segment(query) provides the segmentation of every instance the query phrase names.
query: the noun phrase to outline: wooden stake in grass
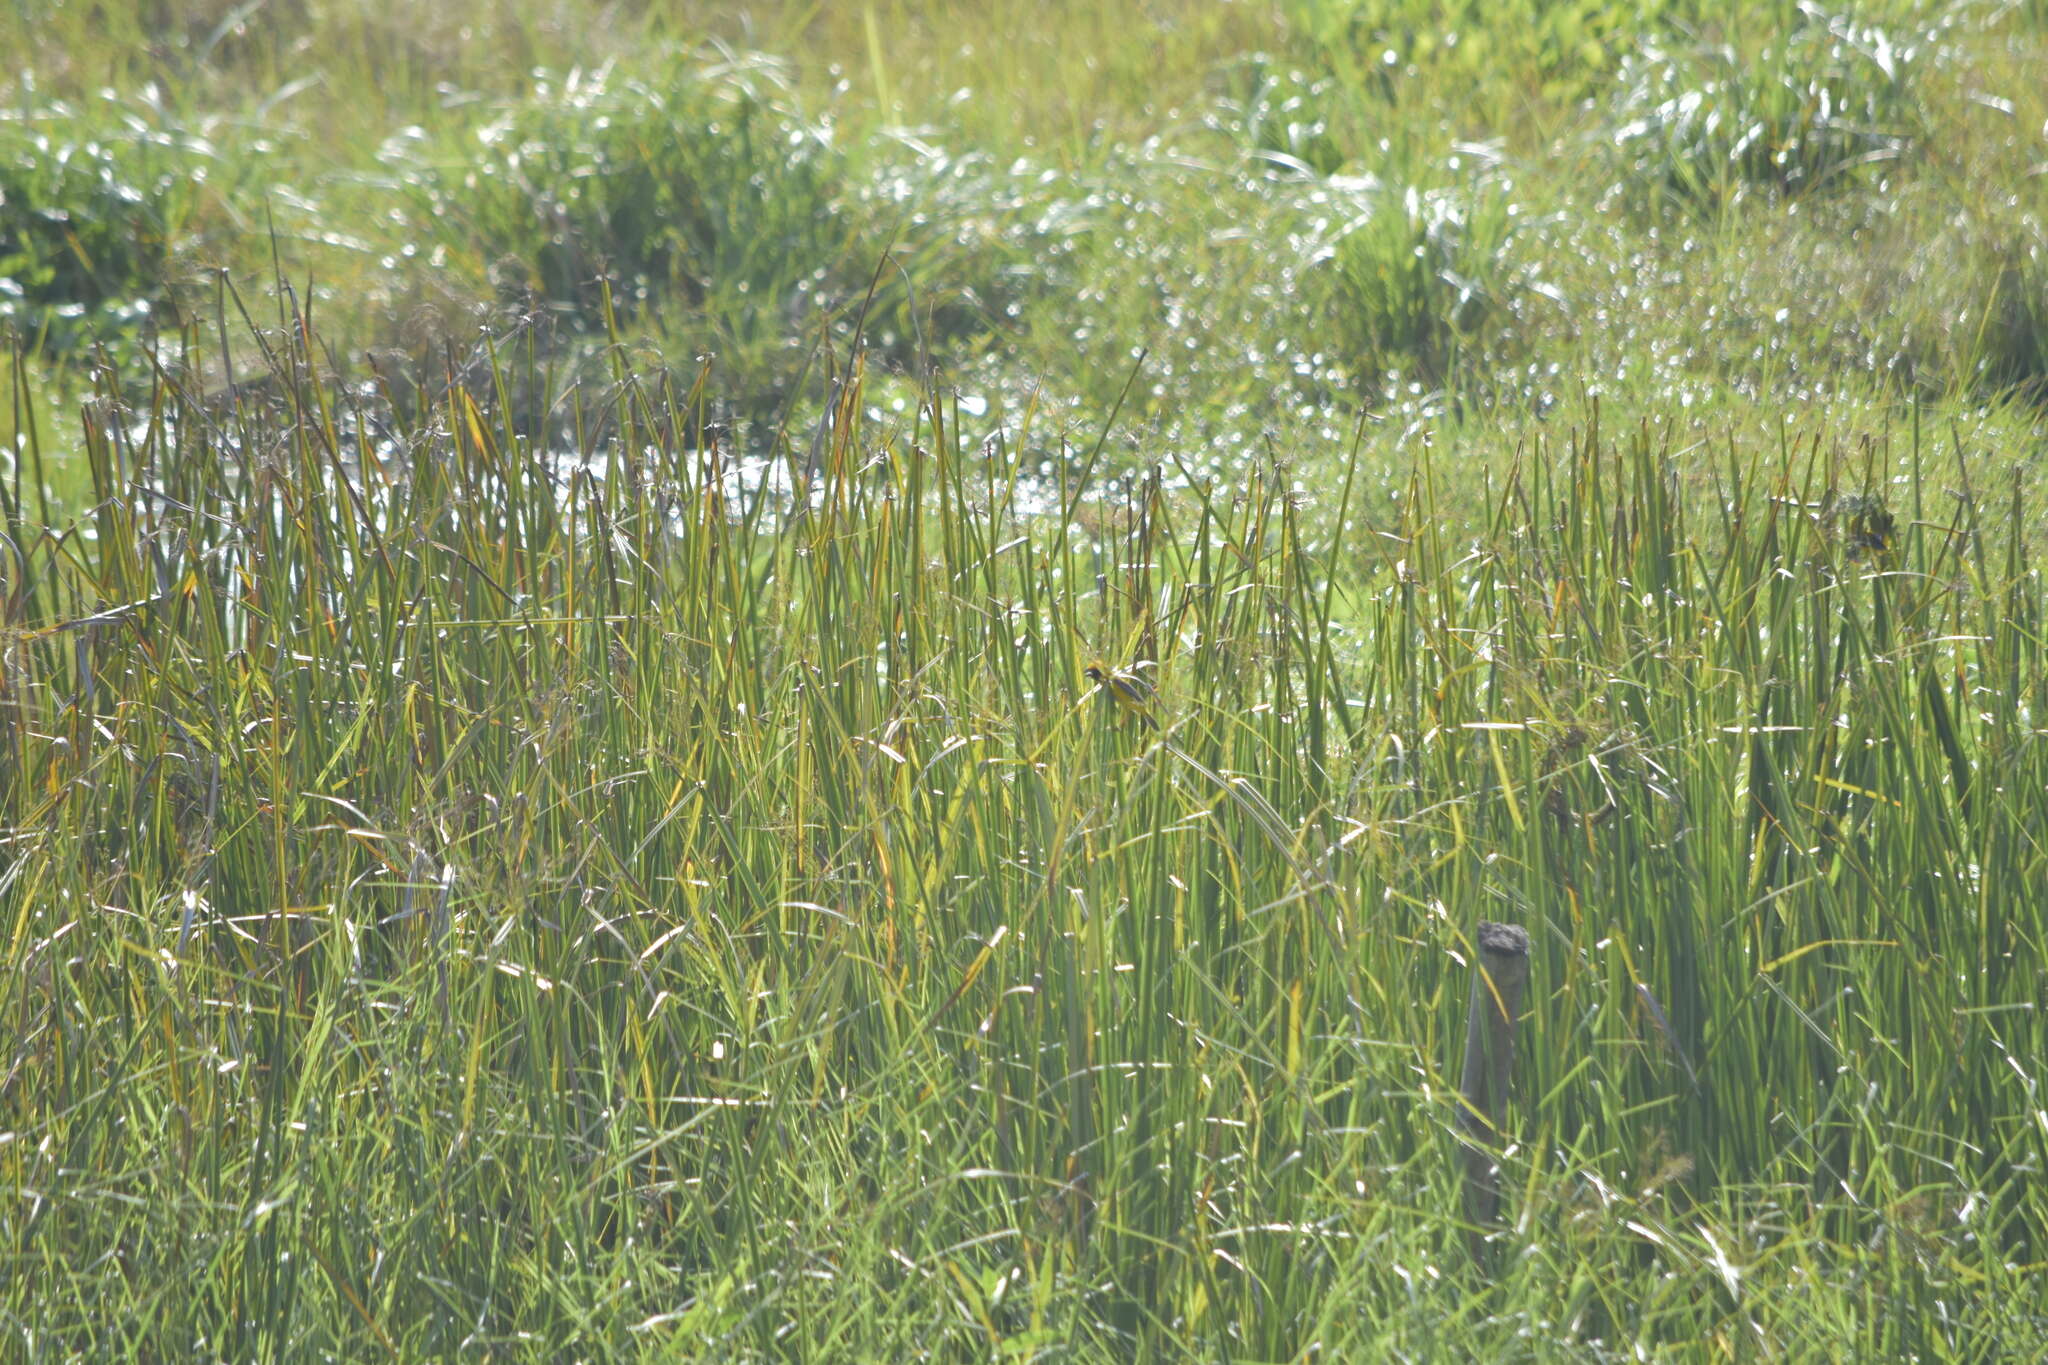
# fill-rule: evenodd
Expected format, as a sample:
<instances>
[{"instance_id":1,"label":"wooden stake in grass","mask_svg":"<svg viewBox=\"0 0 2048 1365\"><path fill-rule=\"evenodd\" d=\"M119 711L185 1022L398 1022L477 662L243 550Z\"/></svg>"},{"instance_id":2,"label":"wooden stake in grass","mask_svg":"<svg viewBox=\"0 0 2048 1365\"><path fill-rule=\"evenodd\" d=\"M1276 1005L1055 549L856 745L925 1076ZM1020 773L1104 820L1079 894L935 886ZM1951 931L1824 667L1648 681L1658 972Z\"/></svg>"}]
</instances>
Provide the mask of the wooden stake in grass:
<instances>
[{"instance_id":1,"label":"wooden stake in grass","mask_svg":"<svg viewBox=\"0 0 2048 1365\"><path fill-rule=\"evenodd\" d=\"M1493 1222L1499 1206L1498 1169L1492 1153L1499 1145L1500 1123L1511 1081L1515 1024L1528 974L1529 939L1524 928L1482 921L1477 932L1478 959L1473 965L1461 1089L1464 1102L1458 1119L1467 1136L1465 1156L1467 1211L1472 1221L1482 1227Z\"/></svg>"}]
</instances>

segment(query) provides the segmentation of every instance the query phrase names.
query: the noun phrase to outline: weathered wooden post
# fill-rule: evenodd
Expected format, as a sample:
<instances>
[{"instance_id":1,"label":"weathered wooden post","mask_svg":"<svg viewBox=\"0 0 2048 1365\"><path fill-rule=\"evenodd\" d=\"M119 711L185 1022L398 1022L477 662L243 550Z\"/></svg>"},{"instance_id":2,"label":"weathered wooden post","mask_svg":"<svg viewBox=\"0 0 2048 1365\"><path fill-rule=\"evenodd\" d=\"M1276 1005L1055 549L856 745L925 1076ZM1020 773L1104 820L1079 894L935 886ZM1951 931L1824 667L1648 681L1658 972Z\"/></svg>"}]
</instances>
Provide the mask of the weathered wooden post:
<instances>
[{"instance_id":1,"label":"weathered wooden post","mask_svg":"<svg viewBox=\"0 0 2048 1365\"><path fill-rule=\"evenodd\" d=\"M1479 951L1472 973L1461 1087L1463 1101L1458 1121L1465 1134L1466 1205L1471 1221L1482 1228L1494 1221L1499 1206L1498 1169L1492 1153L1500 1144L1501 1121L1511 1081L1515 1030L1528 973L1529 939L1524 928L1482 921L1475 937Z\"/></svg>"}]
</instances>

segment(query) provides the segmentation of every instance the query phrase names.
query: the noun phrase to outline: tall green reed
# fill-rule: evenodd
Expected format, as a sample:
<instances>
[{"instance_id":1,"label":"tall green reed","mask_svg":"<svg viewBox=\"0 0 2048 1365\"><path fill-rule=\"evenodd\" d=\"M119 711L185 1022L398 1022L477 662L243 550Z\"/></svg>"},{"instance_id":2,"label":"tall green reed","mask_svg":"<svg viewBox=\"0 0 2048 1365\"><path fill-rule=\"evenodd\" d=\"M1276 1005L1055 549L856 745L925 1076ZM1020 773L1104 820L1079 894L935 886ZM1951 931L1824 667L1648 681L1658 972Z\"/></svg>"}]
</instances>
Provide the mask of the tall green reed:
<instances>
[{"instance_id":1,"label":"tall green reed","mask_svg":"<svg viewBox=\"0 0 2048 1365\"><path fill-rule=\"evenodd\" d=\"M1597 1354L1713 1340L1958 1352L2026 1339L2044 1219L2038 1089L2043 675L2035 519L2019 483L1966 464L1953 492L1920 475L1920 433L1845 453L1814 443L1679 463L1647 434L1585 427L1501 470L1489 522L1454 527L1422 457L1389 517L1366 514L1356 467L1331 502L1268 462L1231 481L1106 469L1104 431L1078 433L1050 480L1005 435L976 443L941 389L893 424L870 411L859 354L820 360L821 418L758 458L730 447L710 418L715 380L615 365L609 385L560 391L530 342L400 417L384 393L344 383L290 301L249 343L267 382L209 401L187 380L200 340L102 388L80 416L94 505L76 525L42 525L21 476L9 481L1 881L11 1048L0 1084L7 1313L36 1348L220 1355L707 1351L740 1357L1185 1351L1224 1358L1530 1348ZM1523 923L1535 948L1498 1255L1466 1255L1446 1075L1478 919ZM1123 724L1081 673L1092 657L1155 666L1160 733Z\"/></svg>"}]
</instances>

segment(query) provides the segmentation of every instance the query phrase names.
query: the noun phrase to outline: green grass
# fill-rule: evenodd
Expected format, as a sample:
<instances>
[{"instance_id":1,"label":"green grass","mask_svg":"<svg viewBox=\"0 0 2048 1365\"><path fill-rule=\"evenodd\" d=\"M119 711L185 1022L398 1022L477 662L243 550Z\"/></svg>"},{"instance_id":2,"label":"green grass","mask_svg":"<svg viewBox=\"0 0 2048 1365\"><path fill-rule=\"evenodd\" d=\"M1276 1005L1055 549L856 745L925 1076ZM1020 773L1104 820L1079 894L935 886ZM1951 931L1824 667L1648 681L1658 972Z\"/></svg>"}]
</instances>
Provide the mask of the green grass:
<instances>
[{"instance_id":1,"label":"green grass","mask_svg":"<svg viewBox=\"0 0 2048 1365\"><path fill-rule=\"evenodd\" d=\"M0 449L0 1359L2031 1359L2048 1349L2048 1064L2041 444L2048 335L2048 13L2031 6L1570 5L784 5L656 10L532 1L471 15L361 0L122 13L37 0L1 12L0 298L13 342ZM1464 1221L1456 1092L1473 935L1482 919L1524 925L1534 944L1497 1227ZM1120 723L1082 671L1094 660L1153 665L1161 732Z\"/></svg>"},{"instance_id":2,"label":"green grass","mask_svg":"<svg viewBox=\"0 0 2048 1365\"><path fill-rule=\"evenodd\" d=\"M509 1356L981 1357L1750 1354L1981 1358L2038 1347L2044 1202L2039 1088L2044 786L2038 513L2007 470L1945 490L1922 475L1923 438L1792 458L1734 443L1690 476L1645 436L1582 430L1496 474L1492 521L1474 538L1447 536L1424 458L1392 518L1363 517L1353 477L1309 500L1284 468L1108 488L1083 432L1053 485L966 441L945 393L897 421L866 420L857 366L799 504L745 493L705 420L706 396L620 366L608 404L582 394L586 463L564 466L500 405L530 351L390 433L404 457L361 464L365 400L323 380L296 330L260 403L209 412L175 385L88 419L92 516L71 530L36 530L13 501L5 765L7 988L5 1318L26 1357L194 1352L224 1359ZM1470 935L1481 917L1525 924L1536 941L1502 1227L1475 1257L1459 1209L1452 1075ZM1164 736L1118 724L1080 676L1092 656L1158 659Z\"/></svg>"}]
</instances>

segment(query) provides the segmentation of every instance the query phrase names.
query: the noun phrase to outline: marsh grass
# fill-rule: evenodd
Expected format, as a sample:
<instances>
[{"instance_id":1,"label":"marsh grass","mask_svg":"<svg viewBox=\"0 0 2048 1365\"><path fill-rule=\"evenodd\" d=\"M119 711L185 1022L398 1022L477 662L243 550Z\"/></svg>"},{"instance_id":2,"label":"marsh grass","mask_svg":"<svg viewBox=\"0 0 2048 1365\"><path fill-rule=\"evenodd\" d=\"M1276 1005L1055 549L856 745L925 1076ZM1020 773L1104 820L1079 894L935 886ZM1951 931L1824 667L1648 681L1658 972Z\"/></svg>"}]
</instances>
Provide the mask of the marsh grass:
<instances>
[{"instance_id":1,"label":"marsh grass","mask_svg":"<svg viewBox=\"0 0 2048 1365\"><path fill-rule=\"evenodd\" d=\"M1471 537L1448 529L1424 453L1391 520L1363 506L1355 472L1307 498L1284 468L1106 484L1097 427L1046 486L1004 445L965 440L952 396L931 388L900 421L868 416L861 357L838 356L834 420L780 449L800 493L744 488L705 413L714 384L631 367L547 404L579 414L585 444L551 450L510 423L501 395L550 382L531 347L405 418L334 376L303 317L263 336L265 399L206 406L164 365L84 407L90 509L56 526L9 480L0 883L9 1046L0 1080L0 1315L25 1356L770 1358L1612 1356L1646 1353L2015 1357L2042 1342L2041 808L2048 782L2036 507L2009 470L1966 460L1937 482L1917 429L1848 449L1730 447L1681 466L1642 429L1614 436L1593 411L1495 476L1490 519ZM1536 945L1500 1227L1475 1261L1461 1221L1450 1066L1477 920L1522 923ZM1155 660L1162 734L1121 724L1082 676L1091 659Z\"/></svg>"},{"instance_id":2,"label":"marsh grass","mask_svg":"<svg viewBox=\"0 0 2048 1365\"><path fill-rule=\"evenodd\" d=\"M336 351L403 350L413 371L442 370L444 349L545 313L557 364L585 370L609 331L597 301L608 289L625 335L684 370L711 354L727 376L719 402L764 419L809 401L807 360L823 335L844 350L858 318L872 357L911 381L934 365L1000 417L1106 408L1129 355L1148 350L1155 365L1126 410L1137 426L1238 457L1264 444L1325 447L1352 400L1383 407L1396 434L1433 424L1502 463L1526 418L1573 396L1576 376L1634 415L1682 412L1689 446L1825 398L1872 411L1907 397L1956 422L2039 389L2044 203L2040 24L2028 8L1885 3L1846 11L1757 0L1735 12L1668 3L1631 16L1594 4L1478 10L1350 1L1285 6L1284 16L1161 0L1110 20L1086 6L754 6L666 12L528 0L466 19L356 0L248 11L181 2L150 28L47 3L11 11L0 41L29 55L3 89L10 131L37 125L59 158L105 149L163 241L134 260L90 243L93 298L150 301L150 318L40 295L8 306L50 389L87 388L96 345L121 353L212 309L218 270L317 282ZM117 246L156 241L74 185L56 208ZM1398 443L1372 431L1363 454L1375 498L1399 482ZM15 285L77 262L44 233Z\"/></svg>"},{"instance_id":3,"label":"marsh grass","mask_svg":"<svg viewBox=\"0 0 2048 1365\"><path fill-rule=\"evenodd\" d=\"M29 3L0 14L0 131L12 360L0 439L0 1358L2033 1359L2043 1345L2043 722L2040 461L2048 107L2041 5L1489 6L1334 0L1266 7L1197 4L616 6L533 0L484 8L184 1L145 9ZM1535 944L1499 1226L1475 1254L1457 1182L1455 1075L1474 924L1521 923ZM1159 733L1121 722L1082 672L1098 658L1157 682Z\"/></svg>"}]
</instances>

